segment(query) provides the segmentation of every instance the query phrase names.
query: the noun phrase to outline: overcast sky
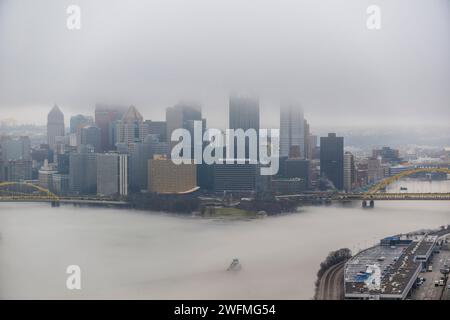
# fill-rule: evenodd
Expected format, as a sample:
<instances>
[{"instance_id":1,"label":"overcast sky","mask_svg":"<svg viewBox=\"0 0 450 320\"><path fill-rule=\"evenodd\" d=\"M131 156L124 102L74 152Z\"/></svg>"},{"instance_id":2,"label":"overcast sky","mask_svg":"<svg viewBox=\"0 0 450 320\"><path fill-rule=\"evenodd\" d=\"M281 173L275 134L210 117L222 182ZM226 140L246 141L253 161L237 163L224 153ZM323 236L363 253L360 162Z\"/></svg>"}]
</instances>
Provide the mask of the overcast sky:
<instances>
[{"instance_id":1,"label":"overcast sky","mask_svg":"<svg viewBox=\"0 0 450 320\"><path fill-rule=\"evenodd\" d=\"M422 122L448 124L450 117L450 0L138 0L0 0L0 119L11 118L28 123L45 124L47 111L56 102L66 114L66 121L75 113L93 113L95 102L134 104L147 119L163 120L166 106L171 106L179 100L198 100L201 104L210 126L222 127L227 124L229 92L257 93L261 97L262 126L278 126L279 100L292 96L301 102L312 125L410 124ZM81 7L81 30L71 31L66 28L66 9L72 3ZM381 7L381 30L368 30L366 9L372 3Z\"/></svg>"}]
</instances>

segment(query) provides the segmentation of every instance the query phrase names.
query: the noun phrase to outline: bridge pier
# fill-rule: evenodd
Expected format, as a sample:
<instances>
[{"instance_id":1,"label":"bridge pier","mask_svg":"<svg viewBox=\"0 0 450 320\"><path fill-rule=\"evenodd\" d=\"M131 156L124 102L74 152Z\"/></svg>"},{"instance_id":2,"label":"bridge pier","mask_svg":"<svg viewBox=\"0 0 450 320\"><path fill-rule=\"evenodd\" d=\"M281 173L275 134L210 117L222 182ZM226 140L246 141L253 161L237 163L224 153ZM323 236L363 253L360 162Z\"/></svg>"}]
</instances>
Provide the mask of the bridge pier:
<instances>
[{"instance_id":1,"label":"bridge pier","mask_svg":"<svg viewBox=\"0 0 450 320\"><path fill-rule=\"evenodd\" d=\"M362 203L362 207L365 208L374 208L375 204L374 205L374 200L370 200L369 203L367 200L363 200Z\"/></svg>"}]
</instances>

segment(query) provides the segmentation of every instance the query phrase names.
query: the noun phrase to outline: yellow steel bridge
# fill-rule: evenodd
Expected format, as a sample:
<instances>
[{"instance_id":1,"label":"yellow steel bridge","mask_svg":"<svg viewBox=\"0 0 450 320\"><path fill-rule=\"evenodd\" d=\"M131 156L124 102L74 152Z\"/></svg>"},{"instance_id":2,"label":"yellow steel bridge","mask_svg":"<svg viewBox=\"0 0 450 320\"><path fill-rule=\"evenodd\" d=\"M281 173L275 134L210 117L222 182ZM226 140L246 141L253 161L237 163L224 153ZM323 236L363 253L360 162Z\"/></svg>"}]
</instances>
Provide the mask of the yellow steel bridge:
<instances>
[{"instance_id":1,"label":"yellow steel bridge","mask_svg":"<svg viewBox=\"0 0 450 320\"><path fill-rule=\"evenodd\" d=\"M109 198L91 196L87 197L61 197L57 195L49 190L33 184L24 182L0 182L0 202L48 202L57 207L60 203L89 204L123 205L129 204L127 202Z\"/></svg>"},{"instance_id":2,"label":"yellow steel bridge","mask_svg":"<svg viewBox=\"0 0 450 320\"><path fill-rule=\"evenodd\" d=\"M393 200L450 200L450 189L448 193L389 193L381 192L388 186L403 178L419 173L439 173L450 174L450 168L428 167L423 168L417 168L405 171L393 176L387 178L381 181L377 184L370 188L369 191L363 194L363 199Z\"/></svg>"},{"instance_id":3,"label":"yellow steel bridge","mask_svg":"<svg viewBox=\"0 0 450 320\"><path fill-rule=\"evenodd\" d=\"M384 200L450 200L450 191L446 193L389 193L383 192L389 185L403 178L419 173L441 173L450 174L450 168L426 167L405 171L391 177L386 178L370 188L366 193L335 193L331 194L315 193L276 196L280 199L287 198L307 199L320 198L327 198L331 200L361 200L365 201ZM55 205L59 205L59 203L75 203L98 204L127 205L127 202L99 197L61 197L46 189L30 183L22 182L0 182L0 202L49 202Z\"/></svg>"},{"instance_id":4,"label":"yellow steel bridge","mask_svg":"<svg viewBox=\"0 0 450 320\"><path fill-rule=\"evenodd\" d=\"M391 177L386 178L370 188L367 192L361 193L340 193L318 192L310 192L302 194L282 195L276 196L276 198L281 199L318 200L316 199L343 201L361 200L367 202L367 201L384 200L446 200L450 201L450 191L443 193L409 193L405 192L397 193L388 193L384 192L387 186L403 178L419 173L441 173L450 174L450 168L429 167L418 168L405 171Z\"/></svg>"}]
</instances>

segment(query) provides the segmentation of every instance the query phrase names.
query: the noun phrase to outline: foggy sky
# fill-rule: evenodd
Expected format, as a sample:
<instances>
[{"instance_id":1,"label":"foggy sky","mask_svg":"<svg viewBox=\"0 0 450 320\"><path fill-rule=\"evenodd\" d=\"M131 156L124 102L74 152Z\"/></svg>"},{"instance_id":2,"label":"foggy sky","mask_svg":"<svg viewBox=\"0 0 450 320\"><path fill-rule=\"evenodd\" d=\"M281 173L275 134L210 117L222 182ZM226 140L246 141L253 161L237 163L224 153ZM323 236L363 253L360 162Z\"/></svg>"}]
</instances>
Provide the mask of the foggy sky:
<instances>
[{"instance_id":1,"label":"foggy sky","mask_svg":"<svg viewBox=\"0 0 450 320\"><path fill-rule=\"evenodd\" d=\"M392 124L432 123L447 124L450 117L450 0L153 0L149 1L133 0L0 0L0 119L11 118L30 123L43 124L52 105L56 102L66 114L66 121L75 113L93 114L95 103L134 104L147 119L163 120L166 108L181 100L194 100L201 103L209 126L225 127L228 116L228 96L230 92L257 93L261 101L261 126L278 126L279 101L291 96L301 102L307 118L315 125ZM382 12L382 30L375 31L366 29L366 8L372 4L380 5ZM66 7L77 3L81 8L81 31L69 31L66 27Z\"/></svg>"}]
</instances>

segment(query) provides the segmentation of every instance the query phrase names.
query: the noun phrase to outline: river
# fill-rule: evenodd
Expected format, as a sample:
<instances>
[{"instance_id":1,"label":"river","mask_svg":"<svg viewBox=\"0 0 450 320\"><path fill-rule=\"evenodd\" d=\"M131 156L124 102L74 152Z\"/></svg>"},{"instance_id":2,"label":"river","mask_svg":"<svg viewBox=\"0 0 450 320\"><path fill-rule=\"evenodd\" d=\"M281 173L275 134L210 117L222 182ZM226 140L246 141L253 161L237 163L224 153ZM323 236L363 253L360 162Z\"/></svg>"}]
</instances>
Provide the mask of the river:
<instances>
[{"instance_id":1,"label":"river","mask_svg":"<svg viewBox=\"0 0 450 320\"><path fill-rule=\"evenodd\" d=\"M373 209L362 209L360 202L349 206L338 205L315 207L304 207L296 213L250 220L226 220L176 216L167 214L118 209L96 208L79 208L71 206L52 208L47 204L0 203L0 298L76 299L80 298L211 299L306 299L313 297L314 283L319 265L330 251L345 247L355 251L373 244L384 236L426 228L434 228L450 223L450 202L441 201L378 201ZM450 181L425 182L407 180L394 185L387 190L394 193L401 186L407 186L410 191L431 189L438 192L450 190ZM66 290L66 268L70 265L80 265L82 290ZM225 271L234 257L240 258L242 270L235 273Z\"/></svg>"}]
</instances>

